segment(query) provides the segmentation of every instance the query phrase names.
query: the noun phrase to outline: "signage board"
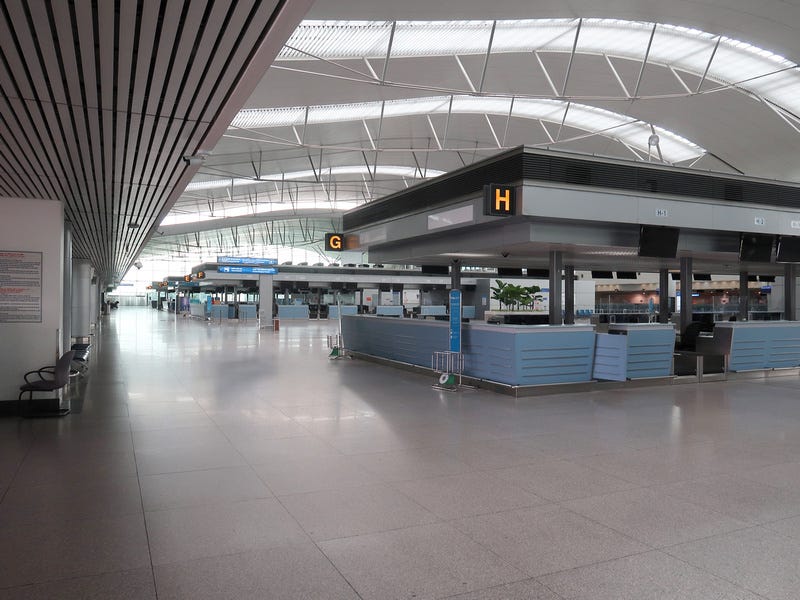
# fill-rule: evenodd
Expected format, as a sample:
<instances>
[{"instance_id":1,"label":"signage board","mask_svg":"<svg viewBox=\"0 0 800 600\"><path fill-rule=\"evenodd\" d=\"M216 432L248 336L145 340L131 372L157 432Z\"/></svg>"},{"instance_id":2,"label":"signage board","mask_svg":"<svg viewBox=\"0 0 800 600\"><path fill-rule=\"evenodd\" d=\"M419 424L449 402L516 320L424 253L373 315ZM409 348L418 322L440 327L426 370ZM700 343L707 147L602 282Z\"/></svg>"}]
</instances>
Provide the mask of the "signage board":
<instances>
[{"instance_id":1,"label":"signage board","mask_svg":"<svg viewBox=\"0 0 800 600\"><path fill-rule=\"evenodd\" d=\"M273 275L278 272L277 268L269 267L241 266L235 266L221 265L217 268L219 273L248 274L256 274Z\"/></svg>"},{"instance_id":2,"label":"signage board","mask_svg":"<svg viewBox=\"0 0 800 600\"><path fill-rule=\"evenodd\" d=\"M339 252L344 250L344 235L337 233L325 233L324 240L324 247L325 251L330 251Z\"/></svg>"},{"instance_id":3,"label":"signage board","mask_svg":"<svg viewBox=\"0 0 800 600\"><path fill-rule=\"evenodd\" d=\"M506 185L490 184L484 187L484 214L492 216L511 216L516 214L516 189L512 186Z\"/></svg>"},{"instance_id":4,"label":"signage board","mask_svg":"<svg viewBox=\"0 0 800 600\"><path fill-rule=\"evenodd\" d=\"M449 339L450 345L449 350L452 352L461 352L461 292L458 290L451 290L449 296Z\"/></svg>"},{"instance_id":5,"label":"signage board","mask_svg":"<svg viewBox=\"0 0 800 600\"><path fill-rule=\"evenodd\" d=\"M217 256L217 263L221 264L240 265L251 265L255 266L262 265L277 265L277 259L273 258L240 257Z\"/></svg>"}]
</instances>

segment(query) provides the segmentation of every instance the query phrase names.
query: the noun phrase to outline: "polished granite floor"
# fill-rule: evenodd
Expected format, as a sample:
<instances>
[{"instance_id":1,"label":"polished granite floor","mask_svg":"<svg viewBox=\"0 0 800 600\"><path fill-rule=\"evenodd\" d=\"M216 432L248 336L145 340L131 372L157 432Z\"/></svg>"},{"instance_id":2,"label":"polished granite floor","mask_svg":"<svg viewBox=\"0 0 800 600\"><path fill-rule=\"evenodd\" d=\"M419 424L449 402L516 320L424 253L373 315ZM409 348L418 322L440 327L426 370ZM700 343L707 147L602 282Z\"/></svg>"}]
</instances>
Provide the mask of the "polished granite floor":
<instances>
[{"instance_id":1,"label":"polished granite floor","mask_svg":"<svg viewBox=\"0 0 800 600\"><path fill-rule=\"evenodd\" d=\"M0 420L0 599L387 599L397 598L643 600L787 600L800 598L800 379L791 377L556 395L520 400L481 391L442 393L431 388L432 379L357 360L328 361L324 338L334 327L326 322L284 323L280 332L258 332L253 325L208 324L141 308L121 308L103 319L81 412L60 420Z\"/></svg>"}]
</instances>

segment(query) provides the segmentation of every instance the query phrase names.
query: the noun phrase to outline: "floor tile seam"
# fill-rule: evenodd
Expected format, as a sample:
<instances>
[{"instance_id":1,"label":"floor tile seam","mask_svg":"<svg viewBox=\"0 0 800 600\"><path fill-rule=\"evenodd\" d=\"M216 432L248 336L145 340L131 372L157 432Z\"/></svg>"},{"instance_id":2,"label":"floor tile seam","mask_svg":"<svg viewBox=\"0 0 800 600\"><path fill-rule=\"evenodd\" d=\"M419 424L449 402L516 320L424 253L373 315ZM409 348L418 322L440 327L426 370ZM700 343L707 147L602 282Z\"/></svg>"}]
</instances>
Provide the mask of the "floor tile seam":
<instances>
[{"instance_id":1,"label":"floor tile seam","mask_svg":"<svg viewBox=\"0 0 800 600\"><path fill-rule=\"evenodd\" d=\"M659 553L670 556L656 548L649 548L642 551L629 553L622 556L611 558L607 558L590 563L538 574L530 577L549 589L551 589L545 582L540 579L552 576L565 574L590 567L595 567L634 557L641 556L653 553Z\"/></svg>"},{"instance_id":2,"label":"floor tile seam","mask_svg":"<svg viewBox=\"0 0 800 600\"><path fill-rule=\"evenodd\" d=\"M765 600L772 600L771 598L759 593L747 586L731 580L700 565L692 563L688 560L669 552L669 548L673 548L680 545L689 544L705 540L710 538L704 538L701 540L694 540L690 542L686 542L672 546L658 549L658 551L668 556L721 581L727 582L736 588L741 589L750 593L758 598ZM716 536L708 536L711 537L718 537Z\"/></svg>"},{"instance_id":3,"label":"floor tile seam","mask_svg":"<svg viewBox=\"0 0 800 600\"><path fill-rule=\"evenodd\" d=\"M670 491L665 490L658 492L670 497L689 503L722 515L748 524L754 526L770 524L794 518L800 516L800 503L798 503L797 512L793 512L788 515L777 519L763 520L750 520L750 518L744 519L741 517L728 512L720 508L717 508L700 503ZM769 488L775 491L789 491L784 488L780 488L767 485L763 486ZM702 482L701 478L696 480L675 482L679 484L687 483ZM658 484L652 487L670 486L671 484Z\"/></svg>"},{"instance_id":4,"label":"floor tile seam","mask_svg":"<svg viewBox=\"0 0 800 600\"><path fill-rule=\"evenodd\" d=\"M136 568L115 569L93 573L76 575L71 575L54 579L50 579L17 585L13 585L9 587L0 584L0 591L6 591L27 588L31 588L42 585L47 585L71 581L77 581L83 579L99 577L117 574L128 573L148 568L144 566Z\"/></svg>"},{"instance_id":5,"label":"floor tile seam","mask_svg":"<svg viewBox=\"0 0 800 600\"><path fill-rule=\"evenodd\" d=\"M135 447L134 448L134 466L137 479L139 493L140 505L142 512L142 519L145 535L145 540L147 545L148 559L150 567L150 574L153 585L155 600L158 600L158 588L155 575L155 570L153 558L153 554L150 537L150 531L148 525L144 504L144 494L143 496L141 477L138 461L136 460ZM131 434L132 445L134 444L133 439L133 431L131 426L130 436Z\"/></svg>"},{"instance_id":6,"label":"floor tile seam","mask_svg":"<svg viewBox=\"0 0 800 600\"><path fill-rule=\"evenodd\" d=\"M144 515L162 513L177 510L187 510L204 508L229 506L265 500L274 500L278 497L272 494L268 496L263 496L229 500L220 500L199 502L195 504L178 505L165 507L153 508L144 508ZM271 494L269 490L266 491Z\"/></svg>"},{"instance_id":7,"label":"floor tile seam","mask_svg":"<svg viewBox=\"0 0 800 600\"><path fill-rule=\"evenodd\" d=\"M483 593L494 590L499 590L506 586L531 581L538 583L554 595L554 600L566 600L564 597L554 592L548 587L535 580L535 578L522 573L523 578L481 588L465 592L461 591L454 594L450 594L445 596L436 596L434 600L457 600L467 594L472 594ZM520 570L512 566L515 570L519 571Z\"/></svg>"},{"instance_id":8,"label":"floor tile seam","mask_svg":"<svg viewBox=\"0 0 800 600\"><path fill-rule=\"evenodd\" d=\"M601 522L594 518L563 505L568 501L561 503L554 503L554 505L561 509L590 522L597 526L611 531L631 542L647 547L649 551L659 549L650 543L635 538L629 534L623 532L610 525ZM639 552L635 552L631 554L639 554Z\"/></svg>"},{"instance_id":9,"label":"floor tile seam","mask_svg":"<svg viewBox=\"0 0 800 600\"><path fill-rule=\"evenodd\" d=\"M13 486L18 477L23 465L30 455L33 447L33 442L35 439L35 433L31 429L32 439L23 456L19 461L14 470L14 472L8 483L0 496L0 505L5 499L7 494Z\"/></svg>"},{"instance_id":10,"label":"floor tile seam","mask_svg":"<svg viewBox=\"0 0 800 600\"><path fill-rule=\"evenodd\" d=\"M712 539L755 529L764 529L768 532L773 533L778 533L765 528L761 525L757 524L748 524L747 526L713 534L706 536L673 544L660 545L654 548L677 558L679 558L668 551L683 545L695 544L699 542L704 542ZM786 539L792 539L783 537Z\"/></svg>"}]
</instances>

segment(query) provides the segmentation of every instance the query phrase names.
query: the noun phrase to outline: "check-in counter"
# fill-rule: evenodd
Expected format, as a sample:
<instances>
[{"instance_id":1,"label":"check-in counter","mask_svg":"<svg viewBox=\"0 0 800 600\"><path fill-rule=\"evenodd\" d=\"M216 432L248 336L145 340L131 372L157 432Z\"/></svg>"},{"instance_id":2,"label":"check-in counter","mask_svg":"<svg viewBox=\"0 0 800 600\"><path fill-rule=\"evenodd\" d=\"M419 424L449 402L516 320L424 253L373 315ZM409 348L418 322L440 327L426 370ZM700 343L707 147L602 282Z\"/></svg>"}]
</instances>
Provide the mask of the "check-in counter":
<instances>
[{"instance_id":1,"label":"check-in counter","mask_svg":"<svg viewBox=\"0 0 800 600\"><path fill-rule=\"evenodd\" d=\"M339 314L346 315L358 315L358 307L355 305L343 305L340 307L337 305L330 305L329 308L328 318L333 319L339 318Z\"/></svg>"},{"instance_id":2,"label":"check-in counter","mask_svg":"<svg viewBox=\"0 0 800 600\"><path fill-rule=\"evenodd\" d=\"M278 305L278 312L277 316L280 320L301 319L309 319L309 309L308 305Z\"/></svg>"},{"instance_id":3,"label":"check-in counter","mask_svg":"<svg viewBox=\"0 0 800 600\"><path fill-rule=\"evenodd\" d=\"M800 322L790 321L757 321L739 322L716 322L711 340L704 340L704 351L727 355L727 370L735 372L762 369L798 367L800 363ZM700 346L698 338L698 351Z\"/></svg>"},{"instance_id":4,"label":"check-in counter","mask_svg":"<svg viewBox=\"0 0 800 600\"><path fill-rule=\"evenodd\" d=\"M240 304L238 307L238 316L239 320L253 320L257 318L256 306L252 304Z\"/></svg>"},{"instance_id":5,"label":"check-in counter","mask_svg":"<svg viewBox=\"0 0 800 600\"><path fill-rule=\"evenodd\" d=\"M515 386L585 382L591 380L595 335L592 325L534 326L494 325L482 323L462 324L462 351L464 355L464 375ZM396 319L365 315L343 317L342 324L345 347L352 351L414 365L430 368L433 353L447 350L449 346L449 324L444 321L417 319Z\"/></svg>"},{"instance_id":6,"label":"check-in counter","mask_svg":"<svg viewBox=\"0 0 800 600\"><path fill-rule=\"evenodd\" d=\"M419 317L435 316L447 316L447 307L444 305L424 305L420 307Z\"/></svg>"},{"instance_id":7,"label":"check-in counter","mask_svg":"<svg viewBox=\"0 0 800 600\"><path fill-rule=\"evenodd\" d=\"M198 302L190 302L190 315L196 317L200 318L205 319L207 315L206 312L206 304Z\"/></svg>"},{"instance_id":8,"label":"check-in counter","mask_svg":"<svg viewBox=\"0 0 800 600\"><path fill-rule=\"evenodd\" d=\"M404 311L403 306L391 306L388 305L384 306L376 306L376 315L380 316L403 317Z\"/></svg>"},{"instance_id":9,"label":"check-in counter","mask_svg":"<svg viewBox=\"0 0 800 600\"><path fill-rule=\"evenodd\" d=\"M476 310L474 305L463 305L462 308L462 318L467 319L475 319Z\"/></svg>"},{"instance_id":10,"label":"check-in counter","mask_svg":"<svg viewBox=\"0 0 800 600\"><path fill-rule=\"evenodd\" d=\"M593 377L597 379L617 381L657 377L666 377L670 375L675 342L675 330L672 324L609 323L608 333L597 333L595 351Z\"/></svg>"},{"instance_id":11,"label":"check-in counter","mask_svg":"<svg viewBox=\"0 0 800 600\"><path fill-rule=\"evenodd\" d=\"M212 304L209 313L209 317L214 320L228 319L230 312L228 304Z\"/></svg>"}]
</instances>

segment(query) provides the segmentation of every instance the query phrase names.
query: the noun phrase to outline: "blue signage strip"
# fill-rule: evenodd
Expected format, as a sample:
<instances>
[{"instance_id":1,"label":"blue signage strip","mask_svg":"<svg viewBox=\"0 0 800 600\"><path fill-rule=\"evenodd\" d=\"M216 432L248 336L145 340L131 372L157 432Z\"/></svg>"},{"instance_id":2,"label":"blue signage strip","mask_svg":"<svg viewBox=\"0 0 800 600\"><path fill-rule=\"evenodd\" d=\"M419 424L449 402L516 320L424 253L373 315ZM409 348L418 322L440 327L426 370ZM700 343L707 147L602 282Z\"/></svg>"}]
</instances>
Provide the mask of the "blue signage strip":
<instances>
[{"instance_id":1,"label":"blue signage strip","mask_svg":"<svg viewBox=\"0 0 800 600\"><path fill-rule=\"evenodd\" d=\"M277 265L277 259L271 258L240 257L217 256L217 263L223 264L244 265Z\"/></svg>"},{"instance_id":2,"label":"blue signage strip","mask_svg":"<svg viewBox=\"0 0 800 600\"><path fill-rule=\"evenodd\" d=\"M249 274L257 274L274 275L279 271L275 268L267 267L239 266L230 266L221 265L217 268L219 273Z\"/></svg>"},{"instance_id":3,"label":"blue signage strip","mask_svg":"<svg viewBox=\"0 0 800 600\"><path fill-rule=\"evenodd\" d=\"M451 290L449 297L449 339L451 352L461 352L461 292L458 290Z\"/></svg>"}]
</instances>

